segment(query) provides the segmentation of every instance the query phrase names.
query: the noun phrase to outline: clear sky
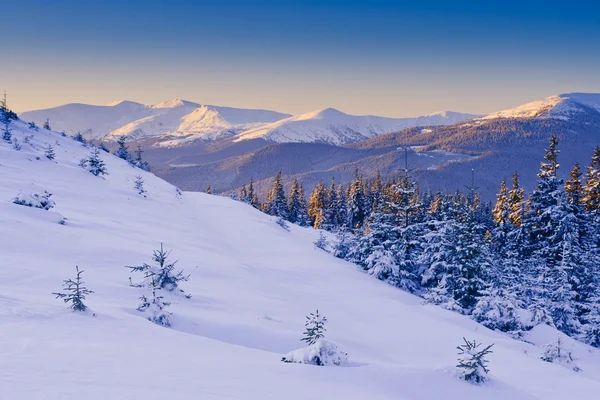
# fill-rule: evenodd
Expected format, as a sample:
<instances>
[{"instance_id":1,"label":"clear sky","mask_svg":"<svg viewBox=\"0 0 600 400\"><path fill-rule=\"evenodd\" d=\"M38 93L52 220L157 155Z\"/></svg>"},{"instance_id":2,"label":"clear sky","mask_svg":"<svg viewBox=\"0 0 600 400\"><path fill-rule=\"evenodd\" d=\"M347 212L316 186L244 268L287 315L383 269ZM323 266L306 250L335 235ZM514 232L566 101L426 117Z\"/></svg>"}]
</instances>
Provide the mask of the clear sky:
<instances>
[{"instance_id":1,"label":"clear sky","mask_svg":"<svg viewBox=\"0 0 600 400\"><path fill-rule=\"evenodd\" d=\"M393 116L415 116L442 110L485 113L555 94L575 91L600 92L600 6L598 2L562 1L397 1L307 0L303 1L169 0L118 1L108 0L4 0L0 12L0 90L7 90L10 104L17 112L75 102L101 104L124 99L153 104L176 97L201 103L276 110L294 114L332 106L348 113Z\"/></svg>"}]
</instances>

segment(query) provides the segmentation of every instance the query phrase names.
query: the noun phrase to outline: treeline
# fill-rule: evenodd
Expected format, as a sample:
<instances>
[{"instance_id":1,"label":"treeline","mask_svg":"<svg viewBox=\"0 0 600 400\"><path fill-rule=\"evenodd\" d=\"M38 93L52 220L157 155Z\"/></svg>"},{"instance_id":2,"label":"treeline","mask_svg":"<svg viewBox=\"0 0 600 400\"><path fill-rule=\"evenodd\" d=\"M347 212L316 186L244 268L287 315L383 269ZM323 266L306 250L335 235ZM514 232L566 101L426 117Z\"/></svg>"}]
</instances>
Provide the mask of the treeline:
<instances>
[{"instance_id":1,"label":"treeline","mask_svg":"<svg viewBox=\"0 0 600 400\"><path fill-rule=\"evenodd\" d=\"M544 323L596 347L600 347L600 147L595 148L591 163L583 173L579 164L574 165L566 182L558 178L558 139L553 135L539 170L537 186L529 195L520 187L518 174L513 174L511 188L502 180L495 205L482 203L473 184L466 193L421 193L407 170L403 177L383 182L379 176L372 180L365 180L356 172L354 180L348 186L317 184L306 202L302 186L296 181L286 196L279 173L276 177L265 201L259 202L251 183L240 190L239 199L283 220L336 232L339 239L334 251L335 256L354 262L368 273L395 286L421 296L427 301L464 314L491 328L519 335L537 324Z\"/></svg>"}]
</instances>

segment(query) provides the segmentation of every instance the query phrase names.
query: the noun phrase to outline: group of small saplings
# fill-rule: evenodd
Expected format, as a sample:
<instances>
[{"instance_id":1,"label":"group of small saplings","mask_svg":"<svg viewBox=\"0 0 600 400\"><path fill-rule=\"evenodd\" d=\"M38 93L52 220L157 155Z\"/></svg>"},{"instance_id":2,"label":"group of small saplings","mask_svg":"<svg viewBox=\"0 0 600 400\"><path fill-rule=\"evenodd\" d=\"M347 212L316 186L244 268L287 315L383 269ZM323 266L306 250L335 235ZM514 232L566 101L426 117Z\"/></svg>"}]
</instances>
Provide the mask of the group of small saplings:
<instances>
[{"instance_id":1,"label":"group of small saplings","mask_svg":"<svg viewBox=\"0 0 600 400\"><path fill-rule=\"evenodd\" d=\"M187 298L191 297L178 287L179 282L188 280L190 275L184 275L183 271L175 272L175 262L166 261L171 251L164 251L162 243L159 251L155 250L152 257L154 265L144 263L142 266L128 267L133 272L143 272L143 280L138 283L132 283L130 277L130 286L150 289L151 297L141 296L138 311L147 313L147 319L155 323L166 327L170 326L171 314L164 309L170 304L159 294L162 290L183 295ZM348 354L342 351L333 343L325 339L327 318L317 311L306 316L305 331L301 341L306 342L307 346L289 353L280 360L287 363L301 363L321 366L330 365L345 365L348 361ZM492 353L493 344L481 348L481 343L463 338L464 344L457 346L459 357L459 362L456 366L460 372L460 377L468 382L479 383L484 383L489 372L488 361L485 357ZM76 267L76 278L64 280L62 293L52 293L58 298L62 299L66 303L71 303L69 307L72 311L86 312L87 306L83 303L87 295L95 293L87 288L81 276L84 271ZM550 363L556 360L561 361L560 357L549 357L551 352L547 349L541 359ZM558 346L562 349L561 343L559 338ZM572 355L568 353L569 358L573 360Z\"/></svg>"}]
</instances>

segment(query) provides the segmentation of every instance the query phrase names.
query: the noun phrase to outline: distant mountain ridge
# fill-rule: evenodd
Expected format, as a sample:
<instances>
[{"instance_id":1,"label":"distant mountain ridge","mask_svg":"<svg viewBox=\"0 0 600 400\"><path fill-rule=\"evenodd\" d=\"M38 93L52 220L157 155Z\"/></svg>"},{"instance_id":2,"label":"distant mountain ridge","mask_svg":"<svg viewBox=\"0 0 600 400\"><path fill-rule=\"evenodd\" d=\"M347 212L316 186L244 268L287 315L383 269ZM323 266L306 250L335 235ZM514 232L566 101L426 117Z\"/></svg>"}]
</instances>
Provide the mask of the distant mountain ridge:
<instances>
[{"instance_id":1,"label":"distant mountain ridge","mask_svg":"<svg viewBox=\"0 0 600 400\"><path fill-rule=\"evenodd\" d=\"M354 142L408 127L451 124L475 117L474 115L446 111L416 118L390 118L374 116L355 116L330 108L293 116L273 111L235 108L200 104L180 99L174 99L151 106L129 101L120 101L101 106L78 104L69 104L53 108L22 113L22 119L40 124L49 117L53 128L72 134L80 131L87 139L113 141L123 134L131 140L153 139L155 146L164 147L181 146L197 140L207 141L232 137L237 141L260 139L277 143L295 142L304 143L325 143L339 145Z\"/></svg>"}]
</instances>

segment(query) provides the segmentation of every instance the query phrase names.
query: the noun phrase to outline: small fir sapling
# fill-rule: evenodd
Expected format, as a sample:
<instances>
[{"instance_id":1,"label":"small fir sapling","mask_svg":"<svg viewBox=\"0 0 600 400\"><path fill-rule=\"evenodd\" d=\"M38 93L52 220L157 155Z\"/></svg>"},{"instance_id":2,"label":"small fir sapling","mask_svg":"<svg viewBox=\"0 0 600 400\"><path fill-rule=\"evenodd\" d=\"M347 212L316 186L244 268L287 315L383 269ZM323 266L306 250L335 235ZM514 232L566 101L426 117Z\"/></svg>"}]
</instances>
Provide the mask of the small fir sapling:
<instances>
[{"instance_id":1,"label":"small fir sapling","mask_svg":"<svg viewBox=\"0 0 600 400\"><path fill-rule=\"evenodd\" d=\"M282 218L280 217L276 219L276 223L285 230L289 232L290 230L289 226L285 220Z\"/></svg>"},{"instance_id":2,"label":"small fir sapling","mask_svg":"<svg viewBox=\"0 0 600 400\"><path fill-rule=\"evenodd\" d=\"M50 160L54 160L55 158L55 153L53 148L51 144L48 144L44 154L46 158L47 158Z\"/></svg>"},{"instance_id":3,"label":"small fir sapling","mask_svg":"<svg viewBox=\"0 0 600 400\"><path fill-rule=\"evenodd\" d=\"M571 352L564 348L562 340L560 334L559 334L556 342L549 344L545 346L545 350L540 359L547 362L552 363L568 364L572 366L574 371L578 372L581 369L575 364L575 360Z\"/></svg>"},{"instance_id":4,"label":"small fir sapling","mask_svg":"<svg viewBox=\"0 0 600 400\"><path fill-rule=\"evenodd\" d=\"M10 119L6 118L3 120L4 127L2 131L2 136L3 140L9 143L11 143L12 137L12 131L10 128Z\"/></svg>"},{"instance_id":5,"label":"small fir sapling","mask_svg":"<svg viewBox=\"0 0 600 400\"><path fill-rule=\"evenodd\" d=\"M179 187L176 187L175 190L175 194L177 199L182 199L183 197L183 193Z\"/></svg>"},{"instance_id":6,"label":"small fir sapling","mask_svg":"<svg viewBox=\"0 0 600 400\"><path fill-rule=\"evenodd\" d=\"M153 283L151 291L152 295L151 300L144 296L139 297L140 303L137 308L138 311L146 313L147 312L151 314L146 318L155 324L167 327L171 326L171 313L165 310L171 303L164 301L164 296L157 295L156 291L159 290Z\"/></svg>"},{"instance_id":7,"label":"small fir sapling","mask_svg":"<svg viewBox=\"0 0 600 400\"><path fill-rule=\"evenodd\" d=\"M47 130L51 130L49 119L47 118L44 123L43 126L44 129Z\"/></svg>"},{"instance_id":8,"label":"small fir sapling","mask_svg":"<svg viewBox=\"0 0 600 400\"><path fill-rule=\"evenodd\" d=\"M105 164L100 157L100 151L95 147L91 152L90 156L81 160L79 164L82 168L86 169L95 176L104 175L108 175Z\"/></svg>"},{"instance_id":9,"label":"small fir sapling","mask_svg":"<svg viewBox=\"0 0 600 400\"><path fill-rule=\"evenodd\" d=\"M189 280L189 275L184 275L183 270L175 272L175 265L177 261L171 263L167 259L171 252L164 250L162 242L159 250L154 250L152 258L154 265L144 264L140 266L126 266L133 272L141 272L143 275L143 280L139 283L133 283L130 277L130 285L134 287L150 287L183 294L189 299L191 295L187 294L178 286L180 282Z\"/></svg>"},{"instance_id":10,"label":"small fir sapling","mask_svg":"<svg viewBox=\"0 0 600 400\"><path fill-rule=\"evenodd\" d=\"M66 303L70 303L72 304L68 307L74 311L87 311L87 306L82 302L86 299L86 295L92 294L93 292L85 287L85 282L82 280L81 275L84 271L80 271L76 265L76 276L75 280L69 279L63 281L63 293L52 293L57 299L60 298Z\"/></svg>"},{"instance_id":11,"label":"small fir sapling","mask_svg":"<svg viewBox=\"0 0 600 400\"><path fill-rule=\"evenodd\" d=\"M139 192L137 193L145 198L147 197L147 192L144 187L144 181L141 175L137 175L136 178L134 185L134 188Z\"/></svg>"},{"instance_id":12,"label":"small fir sapling","mask_svg":"<svg viewBox=\"0 0 600 400\"><path fill-rule=\"evenodd\" d=\"M459 362L457 366L460 370L460 375L464 380L475 383L483 383L487 378L486 376L490 370L487 367L488 360L483 357L493 352L490 350L494 344L492 344L480 350L481 343L477 343L474 339L471 343L463 337L465 344L456 347L459 351Z\"/></svg>"},{"instance_id":13,"label":"small fir sapling","mask_svg":"<svg viewBox=\"0 0 600 400\"><path fill-rule=\"evenodd\" d=\"M319 232L319 238L314 242L314 246L324 251L329 252L328 248L329 244L323 232Z\"/></svg>"},{"instance_id":14,"label":"small fir sapling","mask_svg":"<svg viewBox=\"0 0 600 400\"><path fill-rule=\"evenodd\" d=\"M73 137L74 140L83 144L86 144L86 141L82 134L80 132L76 132L78 133Z\"/></svg>"},{"instance_id":15,"label":"small fir sapling","mask_svg":"<svg viewBox=\"0 0 600 400\"><path fill-rule=\"evenodd\" d=\"M53 195L45 190L43 195L39 195L41 194L36 193L29 195L21 192L14 198L12 200L13 203L19 205L47 210L51 209L55 206L55 202L49 198Z\"/></svg>"},{"instance_id":16,"label":"small fir sapling","mask_svg":"<svg viewBox=\"0 0 600 400\"><path fill-rule=\"evenodd\" d=\"M126 145L127 138L125 135L121 135L117 141L118 147L116 151L113 154L118 157L129 162L131 161L131 156L128 151L128 147Z\"/></svg>"},{"instance_id":17,"label":"small fir sapling","mask_svg":"<svg viewBox=\"0 0 600 400\"><path fill-rule=\"evenodd\" d=\"M319 340L324 338L324 334L326 330L325 325L328 319L324 316L320 315L318 310L314 313L310 313L306 318L305 326L306 330L304 333L304 337L300 340L305 342L309 345L313 345Z\"/></svg>"},{"instance_id":18,"label":"small fir sapling","mask_svg":"<svg viewBox=\"0 0 600 400\"><path fill-rule=\"evenodd\" d=\"M29 122L28 125L29 129L36 130L34 131L39 131L39 127L35 124L35 122L31 121L33 122Z\"/></svg>"},{"instance_id":19,"label":"small fir sapling","mask_svg":"<svg viewBox=\"0 0 600 400\"><path fill-rule=\"evenodd\" d=\"M23 148L22 147L17 138L13 138L12 141L13 148L17 151L19 151Z\"/></svg>"}]
</instances>

